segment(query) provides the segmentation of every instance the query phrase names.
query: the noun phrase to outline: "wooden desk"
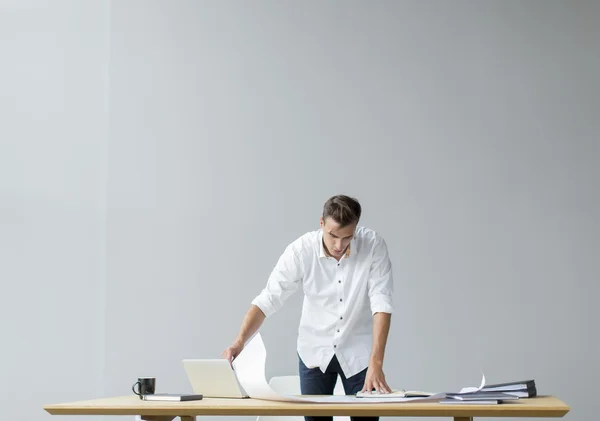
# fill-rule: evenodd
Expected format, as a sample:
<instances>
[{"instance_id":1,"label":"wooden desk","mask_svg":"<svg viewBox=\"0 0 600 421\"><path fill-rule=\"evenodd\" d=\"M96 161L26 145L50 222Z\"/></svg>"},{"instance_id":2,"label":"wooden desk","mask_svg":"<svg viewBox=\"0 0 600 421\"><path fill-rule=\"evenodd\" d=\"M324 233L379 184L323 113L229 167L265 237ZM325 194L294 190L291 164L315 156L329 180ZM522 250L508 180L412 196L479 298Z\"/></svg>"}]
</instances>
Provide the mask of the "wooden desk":
<instances>
[{"instance_id":1,"label":"wooden desk","mask_svg":"<svg viewBox=\"0 0 600 421\"><path fill-rule=\"evenodd\" d=\"M570 411L569 406L554 396L542 396L494 405L444 405L437 402L417 403L413 402L407 403L338 404L320 403L299 403L268 401L252 399L213 399L207 398L199 401L183 402L162 402L142 401L136 395L48 405L43 408L52 415L140 415L145 419L157 421L169 421L177 417L184 421L194 421L196 416L260 416L276 415L315 416L373 416L454 417L454 421L469 421L476 417L562 417Z\"/></svg>"}]
</instances>

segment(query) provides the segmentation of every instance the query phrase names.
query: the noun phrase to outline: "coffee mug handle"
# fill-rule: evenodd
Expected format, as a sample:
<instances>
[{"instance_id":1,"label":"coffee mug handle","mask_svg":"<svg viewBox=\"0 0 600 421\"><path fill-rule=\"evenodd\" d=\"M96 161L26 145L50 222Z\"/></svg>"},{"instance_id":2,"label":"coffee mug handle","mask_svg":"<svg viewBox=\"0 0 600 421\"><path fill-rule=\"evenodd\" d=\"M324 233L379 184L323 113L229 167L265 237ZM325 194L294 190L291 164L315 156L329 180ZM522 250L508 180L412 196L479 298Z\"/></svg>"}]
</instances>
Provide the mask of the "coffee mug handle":
<instances>
[{"instance_id":1,"label":"coffee mug handle","mask_svg":"<svg viewBox=\"0 0 600 421\"><path fill-rule=\"evenodd\" d=\"M141 396L141 393L140 392L135 390L135 386L138 385L140 387L141 387L141 383L138 381L132 385L132 390L136 395Z\"/></svg>"}]
</instances>

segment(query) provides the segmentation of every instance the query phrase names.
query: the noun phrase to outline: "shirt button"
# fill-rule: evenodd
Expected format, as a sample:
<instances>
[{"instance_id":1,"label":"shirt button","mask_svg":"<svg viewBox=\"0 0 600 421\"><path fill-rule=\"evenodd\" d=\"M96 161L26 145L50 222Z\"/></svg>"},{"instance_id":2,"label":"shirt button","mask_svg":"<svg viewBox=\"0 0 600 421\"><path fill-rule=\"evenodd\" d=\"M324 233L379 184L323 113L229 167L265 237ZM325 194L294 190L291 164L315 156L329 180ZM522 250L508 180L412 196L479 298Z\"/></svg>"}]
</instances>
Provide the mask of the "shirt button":
<instances>
[{"instance_id":1,"label":"shirt button","mask_svg":"<svg viewBox=\"0 0 600 421\"><path fill-rule=\"evenodd\" d=\"M338 347L336 346L338 345L334 345L334 348Z\"/></svg>"},{"instance_id":2,"label":"shirt button","mask_svg":"<svg viewBox=\"0 0 600 421\"><path fill-rule=\"evenodd\" d=\"M340 302L342 302L342 299L340 297Z\"/></svg>"},{"instance_id":3,"label":"shirt button","mask_svg":"<svg viewBox=\"0 0 600 421\"><path fill-rule=\"evenodd\" d=\"M337 330L338 334L340 331L338 328Z\"/></svg>"},{"instance_id":4,"label":"shirt button","mask_svg":"<svg viewBox=\"0 0 600 421\"><path fill-rule=\"evenodd\" d=\"M340 316L340 320L344 319L342 318L344 317Z\"/></svg>"},{"instance_id":5,"label":"shirt button","mask_svg":"<svg viewBox=\"0 0 600 421\"><path fill-rule=\"evenodd\" d=\"M338 283L341 283L341 280L338 280Z\"/></svg>"}]
</instances>

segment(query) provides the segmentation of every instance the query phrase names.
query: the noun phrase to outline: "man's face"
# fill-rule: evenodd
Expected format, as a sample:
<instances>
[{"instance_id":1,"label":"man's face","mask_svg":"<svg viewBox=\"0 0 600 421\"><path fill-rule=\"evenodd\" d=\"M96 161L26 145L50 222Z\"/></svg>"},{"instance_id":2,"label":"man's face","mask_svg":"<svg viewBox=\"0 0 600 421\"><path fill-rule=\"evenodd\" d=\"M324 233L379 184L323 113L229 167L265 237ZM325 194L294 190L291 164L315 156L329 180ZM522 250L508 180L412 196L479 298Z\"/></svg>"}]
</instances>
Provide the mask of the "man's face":
<instances>
[{"instance_id":1,"label":"man's face","mask_svg":"<svg viewBox=\"0 0 600 421\"><path fill-rule=\"evenodd\" d=\"M340 258L346 251L354 235L357 223L350 224L342 228L336 221L329 217L325 220L321 217L320 223L323 233L323 242L330 255L336 258Z\"/></svg>"}]
</instances>

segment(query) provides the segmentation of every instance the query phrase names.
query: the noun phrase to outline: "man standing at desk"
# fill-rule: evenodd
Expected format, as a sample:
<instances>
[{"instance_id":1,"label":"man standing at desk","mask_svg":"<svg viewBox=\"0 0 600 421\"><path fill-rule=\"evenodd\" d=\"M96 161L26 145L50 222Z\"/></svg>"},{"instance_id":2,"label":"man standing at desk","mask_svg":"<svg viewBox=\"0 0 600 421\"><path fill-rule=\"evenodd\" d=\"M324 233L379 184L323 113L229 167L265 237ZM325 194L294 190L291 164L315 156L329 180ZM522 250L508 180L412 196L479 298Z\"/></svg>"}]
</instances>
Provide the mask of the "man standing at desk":
<instances>
[{"instance_id":1,"label":"man standing at desk","mask_svg":"<svg viewBox=\"0 0 600 421\"><path fill-rule=\"evenodd\" d=\"M324 205L319 230L306 233L287 246L273 270L264 289L254 300L244 319L239 333L232 345L223 352L223 357L231 361L241 352L245 344L258 330L266 317L273 315L290 295L302 287L304 299L297 343L301 393L311 395L332 395L338 374L342 380L346 395L373 389L381 394L390 392L383 371L383 359L391 320L393 284L392 269L385 240L374 231L358 225L362 207L356 199L343 195L330 197ZM306 417L307 421L314 421L320 417Z\"/></svg>"}]
</instances>

